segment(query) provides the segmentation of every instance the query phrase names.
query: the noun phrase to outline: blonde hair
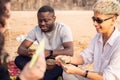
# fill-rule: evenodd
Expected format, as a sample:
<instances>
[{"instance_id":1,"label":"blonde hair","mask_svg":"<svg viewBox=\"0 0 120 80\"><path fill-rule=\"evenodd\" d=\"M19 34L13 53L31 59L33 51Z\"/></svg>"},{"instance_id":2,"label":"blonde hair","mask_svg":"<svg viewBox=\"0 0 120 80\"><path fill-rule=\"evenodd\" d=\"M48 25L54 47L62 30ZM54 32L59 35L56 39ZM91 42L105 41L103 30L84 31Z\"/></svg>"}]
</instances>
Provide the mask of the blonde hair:
<instances>
[{"instance_id":1,"label":"blonde hair","mask_svg":"<svg viewBox=\"0 0 120 80\"><path fill-rule=\"evenodd\" d=\"M112 15L117 14L115 15L120 15L120 5L119 1L115 0L99 0L94 4L93 8L93 12L94 11L98 13L108 15Z\"/></svg>"},{"instance_id":2,"label":"blonde hair","mask_svg":"<svg viewBox=\"0 0 120 80\"><path fill-rule=\"evenodd\" d=\"M116 26L120 31L120 2L117 0L99 0L94 4L93 9L93 10L95 13L109 15L116 15L117 17L117 18L113 26Z\"/></svg>"}]
</instances>

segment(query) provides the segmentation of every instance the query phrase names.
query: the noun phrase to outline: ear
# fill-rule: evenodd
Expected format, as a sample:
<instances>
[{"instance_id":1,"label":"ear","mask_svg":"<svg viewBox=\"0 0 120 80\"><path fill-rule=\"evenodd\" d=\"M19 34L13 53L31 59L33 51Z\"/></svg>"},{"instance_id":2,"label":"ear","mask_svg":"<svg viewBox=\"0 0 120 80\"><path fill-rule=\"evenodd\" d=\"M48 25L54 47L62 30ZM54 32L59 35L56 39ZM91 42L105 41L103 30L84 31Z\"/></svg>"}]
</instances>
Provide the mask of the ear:
<instances>
[{"instance_id":1,"label":"ear","mask_svg":"<svg viewBox=\"0 0 120 80\"><path fill-rule=\"evenodd\" d=\"M54 22L56 20L56 16L53 16Z\"/></svg>"},{"instance_id":2,"label":"ear","mask_svg":"<svg viewBox=\"0 0 120 80\"><path fill-rule=\"evenodd\" d=\"M117 18L115 15L112 19L113 22L115 22Z\"/></svg>"},{"instance_id":3,"label":"ear","mask_svg":"<svg viewBox=\"0 0 120 80\"><path fill-rule=\"evenodd\" d=\"M115 15L112 19L111 23L112 27L115 22L117 18Z\"/></svg>"}]
</instances>

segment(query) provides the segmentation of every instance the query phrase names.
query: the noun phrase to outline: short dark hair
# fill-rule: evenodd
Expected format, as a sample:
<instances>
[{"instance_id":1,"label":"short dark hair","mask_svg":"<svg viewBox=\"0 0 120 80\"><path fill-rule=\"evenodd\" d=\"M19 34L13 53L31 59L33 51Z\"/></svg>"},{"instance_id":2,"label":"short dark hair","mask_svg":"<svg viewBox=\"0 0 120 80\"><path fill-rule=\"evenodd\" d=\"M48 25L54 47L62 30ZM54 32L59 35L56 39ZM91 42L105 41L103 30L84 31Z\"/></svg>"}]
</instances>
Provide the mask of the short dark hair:
<instances>
[{"instance_id":1,"label":"short dark hair","mask_svg":"<svg viewBox=\"0 0 120 80\"><path fill-rule=\"evenodd\" d=\"M40 7L38 11L38 13L45 12L49 12L55 14L54 10L51 6L45 5L41 7Z\"/></svg>"}]
</instances>

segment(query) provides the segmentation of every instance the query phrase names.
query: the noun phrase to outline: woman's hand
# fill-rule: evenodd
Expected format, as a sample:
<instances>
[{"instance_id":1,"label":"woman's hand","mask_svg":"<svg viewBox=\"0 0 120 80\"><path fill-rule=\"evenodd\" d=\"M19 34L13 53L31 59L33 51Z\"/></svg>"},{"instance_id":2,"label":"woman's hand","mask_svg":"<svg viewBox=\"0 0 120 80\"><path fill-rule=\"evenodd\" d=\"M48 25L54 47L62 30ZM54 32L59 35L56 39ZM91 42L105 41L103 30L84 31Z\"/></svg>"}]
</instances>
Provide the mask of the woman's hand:
<instances>
[{"instance_id":1,"label":"woman's hand","mask_svg":"<svg viewBox=\"0 0 120 80\"><path fill-rule=\"evenodd\" d=\"M55 58L57 66L58 65L69 63L71 62L71 56L60 55Z\"/></svg>"},{"instance_id":2,"label":"woman's hand","mask_svg":"<svg viewBox=\"0 0 120 80\"><path fill-rule=\"evenodd\" d=\"M76 65L68 64L64 64L66 65L62 65L63 70L67 73L70 74L79 74L77 75L81 74L84 74L84 72L81 68L74 66Z\"/></svg>"}]
</instances>

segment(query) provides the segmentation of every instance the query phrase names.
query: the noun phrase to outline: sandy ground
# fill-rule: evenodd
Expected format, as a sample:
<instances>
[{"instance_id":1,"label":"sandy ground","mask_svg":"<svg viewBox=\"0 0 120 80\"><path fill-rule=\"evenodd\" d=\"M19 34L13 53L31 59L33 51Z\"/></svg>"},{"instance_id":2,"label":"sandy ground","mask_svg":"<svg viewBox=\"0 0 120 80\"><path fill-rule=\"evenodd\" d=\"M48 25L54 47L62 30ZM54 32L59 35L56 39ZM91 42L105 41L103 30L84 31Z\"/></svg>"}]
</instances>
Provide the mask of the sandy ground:
<instances>
[{"instance_id":1,"label":"sandy ground","mask_svg":"<svg viewBox=\"0 0 120 80\"><path fill-rule=\"evenodd\" d=\"M62 22L68 25L71 29L73 34L74 42L74 50L75 54L77 54L83 50L88 44L94 35L95 35L96 31L93 25L93 23L91 19L92 15L93 17L93 12L91 11L56 11L56 15L57 17L56 21ZM36 11L13 11L11 16L10 23L10 28L11 26L9 40L6 40L6 48L7 50L10 54L12 56L16 55L16 52L18 47L20 43L16 41L16 37L18 36L27 34L37 23Z\"/></svg>"}]
</instances>

